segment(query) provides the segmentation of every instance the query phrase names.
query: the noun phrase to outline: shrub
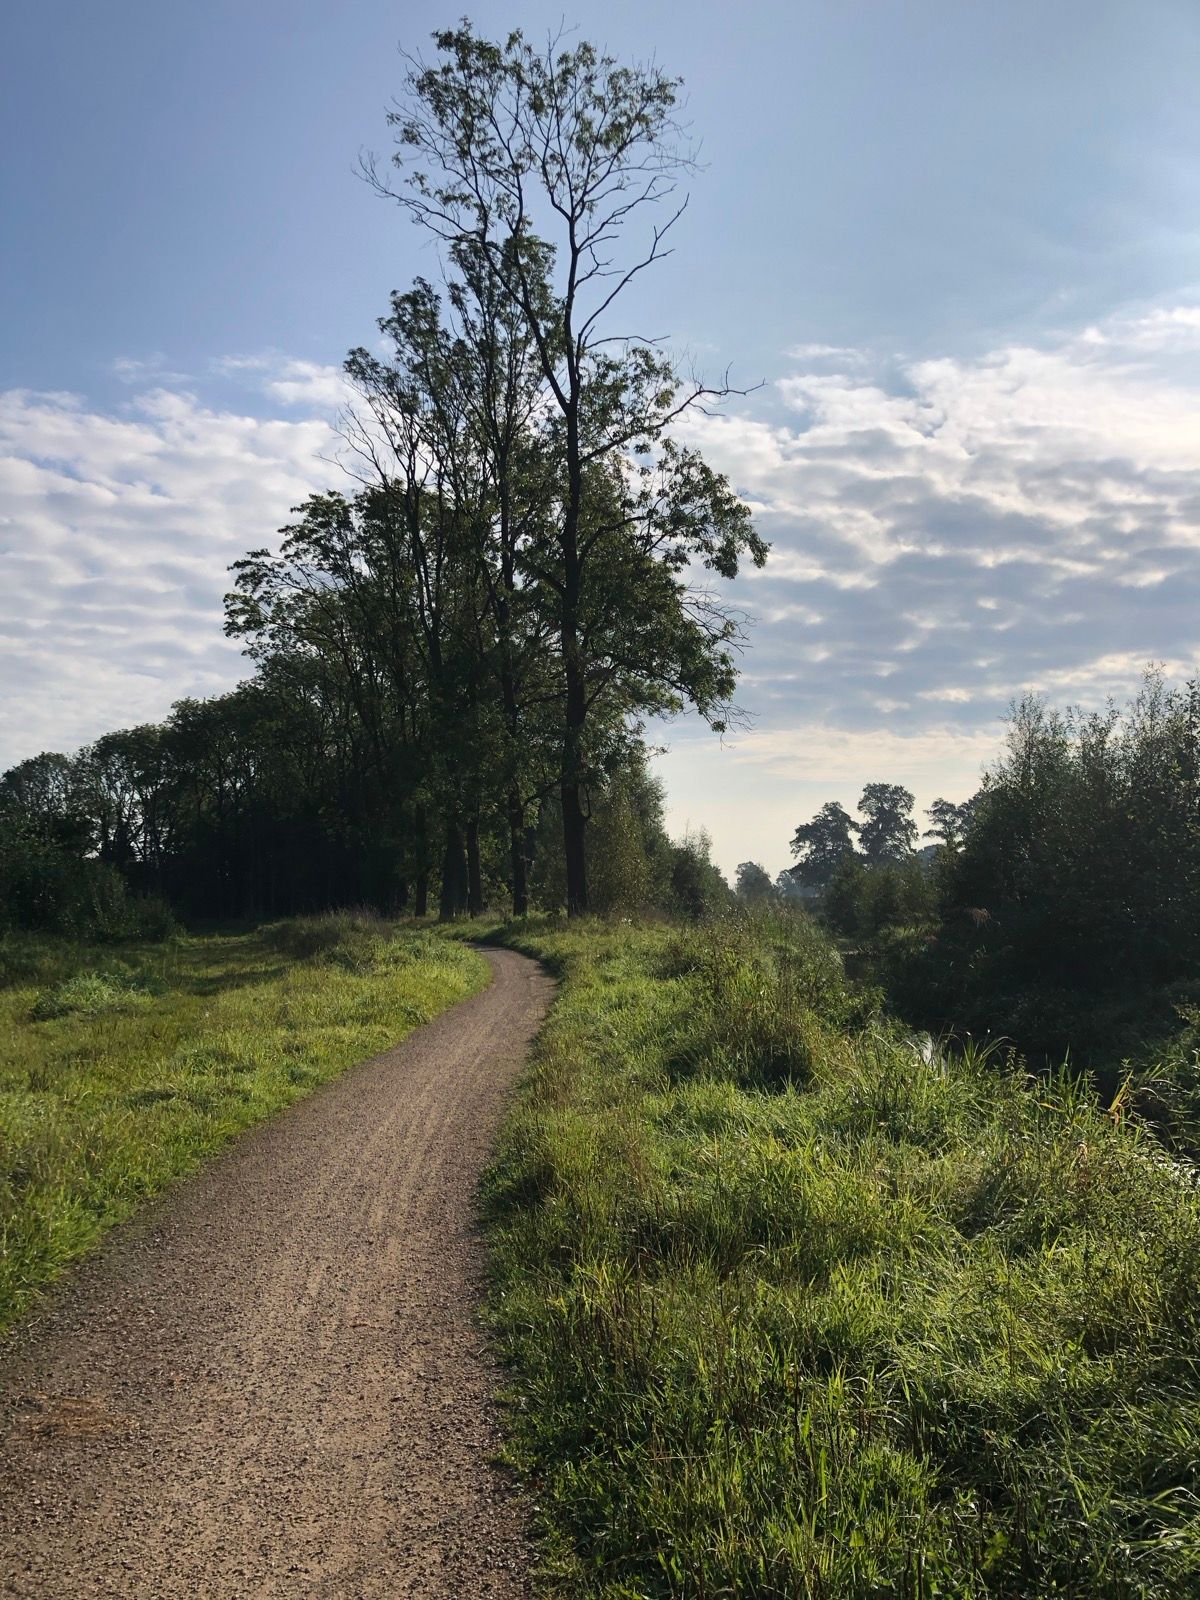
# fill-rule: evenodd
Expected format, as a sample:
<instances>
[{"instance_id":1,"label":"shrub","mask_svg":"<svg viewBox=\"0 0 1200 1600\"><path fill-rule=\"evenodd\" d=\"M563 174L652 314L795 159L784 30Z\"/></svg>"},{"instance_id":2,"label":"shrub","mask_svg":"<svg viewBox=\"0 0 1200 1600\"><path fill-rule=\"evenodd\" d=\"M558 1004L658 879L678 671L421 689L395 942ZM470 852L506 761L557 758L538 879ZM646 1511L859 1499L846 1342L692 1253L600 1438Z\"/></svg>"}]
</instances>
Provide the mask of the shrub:
<instances>
[{"instance_id":1,"label":"shrub","mask_svg":"<svg viewBox=\"0 0 1200 1600\"><path fill-rule=\"evenodd\" d=\"M374 911L365 907L352 907L309 916L298 917L267 926L262 932L268 943L282 954L297 960L326 960L356 968L371 964L381 956L392 939L391 925Z\"/></svg>"},{"instance_id":2,"label":"shrub","mask_svg":"<svg viewBox=\"0 0 1200 1600\"><path fill-rule=\"evenodd\" d=\"M74 1014L90 1017L149 1004L152 996L148 988L123 976L90 971L75 974L41 994L35 1003L31 1013L34 1020L43 1021Z\"/></svg>"}]
</instances>

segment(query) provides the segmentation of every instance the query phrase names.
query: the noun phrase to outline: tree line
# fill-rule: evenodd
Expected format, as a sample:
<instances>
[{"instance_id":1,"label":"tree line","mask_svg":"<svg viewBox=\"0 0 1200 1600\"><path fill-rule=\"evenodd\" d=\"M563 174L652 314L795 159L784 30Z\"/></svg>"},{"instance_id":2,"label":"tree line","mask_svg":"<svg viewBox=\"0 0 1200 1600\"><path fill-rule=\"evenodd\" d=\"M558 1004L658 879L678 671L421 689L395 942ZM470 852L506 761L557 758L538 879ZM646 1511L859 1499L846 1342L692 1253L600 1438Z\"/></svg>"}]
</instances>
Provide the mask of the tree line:
<instances>
[{"instance_id":1,"label":"tree line","mask_svg":"<svg viewBox=\"0 0 1200 1600\"><path fill-rule=\"evenodd\" d=\"M847 943L902 1017L933 1030L1006 1038L1031 1059L1059 1064L1066 1056L1112 1073L1150 1037L1178 1032L1182 1018L1200 1021L1195 975L1200 958L1200 683L1173 687L1153 670L1128 704L1095 711L1056 709L1039 696L1025 696L1010 712L1003 751L984 773L978 791L962 803L938 799L929 809L922 850L911 793L898 784L872 783L863 790L858 821L833 801L794 831L792 865L775 886L750 862L738 870L738 893L777 897L803 887L818 915Z\"/></svg>"},{"instance_id":2,"label":"tree line","mask_svg":"<svg viewBox=\"0 0 1200 1600\"><path fill-rule=\"evenodd\" d=\"M683 209L675 194L692 161L675 117L679 83L657 67L625 66L586 43L536 49L518 32L495 44L463 26L437 34L434 64L413 63L394 125L393 163L367 165L367 178L437 242L441 277L393 294L374 346L353 349L344 364L350 395L341 425L351 483L297 506L276 547L256 549L235 565L225 624L254 661L254 679L225 697L180 703L164 725L108 735L75 762L52 756L3 780L4 853L14 905L37 896L12 878L21 857L75 859L94 896L110 865L127 882L204 914L276 912L331 899L363 899L424 914L434 892L443 916L478 910L499 879L515 914L529 908L535 847L551 821L558 831L562 903L573 916L592 905L588 835L593 810L620 775L637 769L642 720L691 707L716 729L729 723L744 621L722 589L746 559L761 566L768 552L730 483L671 433L688 408L728 392L684 375L656 340L633 336L618 320L624 293L669 252L667 240Z\"/></svg>"},{"instance_id":3,"label":"tree line","mask_svg":"<svg viewBox=\"0 0 1200 1600\"><path fill-rule=\"evenodd\" d=\"M958 804L939 798L926 811L930 825L923 833L914 819L915 796L896 783L874 782L865 785L857 806L859 821L837 801L826 802L810 820L795 827L789 848L794 862L773 880L759 862L741 862L736 874L736 894L745 904L800 904L819 909L825 921L846 938L874 933L887 926L924 917L932 908L935 897L930 879L934 845L919 849L921 839L934 840L953 851L962 843L973 814L974 798Z\"/></svg>"},{"instance_id":4,"label":"tree line","mask_svg":"<svg viewBox=\"0 0 1200 1600\"><path fill-rule=\"evenodd\" d=\"M371 790L369 768L358 760L355 724L339 725L317 697L299 703L293 689L274 699L268 681L258 679L222 697L179 703L165 722L108 734L72 756L48 753L26 760L0 776L0 932L31 928L90 940L165 935L178 914L193 922L271 918L347 904L366 904L390 914L458 913L453 888L477 874L476 902L496 906L511 894L506 819L498 809L472 838L472 850L447 885L438 864L421 878L420 839L391 827L388 795ZM636 741L588 792L589 893L598 913L655 911L695 918L723 910L734 901L703 833L672 841L665 828L663 786L650 772L647 753ZM565 903L566 870L557 800L550 794L531 814L522 844L530 903L554 909Z\"/></svg>"}]
</instances>

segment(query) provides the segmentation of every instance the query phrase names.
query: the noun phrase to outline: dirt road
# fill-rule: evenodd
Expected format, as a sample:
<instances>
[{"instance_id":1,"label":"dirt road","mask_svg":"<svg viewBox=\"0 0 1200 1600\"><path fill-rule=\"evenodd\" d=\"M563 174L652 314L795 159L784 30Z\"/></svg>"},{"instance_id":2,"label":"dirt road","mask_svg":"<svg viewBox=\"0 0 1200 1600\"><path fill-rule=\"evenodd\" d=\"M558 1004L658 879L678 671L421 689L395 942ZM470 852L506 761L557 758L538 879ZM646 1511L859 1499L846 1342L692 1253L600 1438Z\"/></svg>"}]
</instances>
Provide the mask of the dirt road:
<instances>
[{"instance_id":1,"label":"dirt road","mask_svg":"<svg viewBox=\"0 0 1200 1600\"><path fill-rule=\"evenodd\" d=\"M551 996L551 981L531 962L511 952L494 952L492 986L249 1135L112 1237L0 1360L0 1595L60 1600L113 1596L178 1600L370 1600L408 1596L515 1596L527 1592L520 1506L488 1459L496 1441L492 1371L476 1321L481 1263L472 1200L509 1087Z\"/></svg>"}]
</instances>

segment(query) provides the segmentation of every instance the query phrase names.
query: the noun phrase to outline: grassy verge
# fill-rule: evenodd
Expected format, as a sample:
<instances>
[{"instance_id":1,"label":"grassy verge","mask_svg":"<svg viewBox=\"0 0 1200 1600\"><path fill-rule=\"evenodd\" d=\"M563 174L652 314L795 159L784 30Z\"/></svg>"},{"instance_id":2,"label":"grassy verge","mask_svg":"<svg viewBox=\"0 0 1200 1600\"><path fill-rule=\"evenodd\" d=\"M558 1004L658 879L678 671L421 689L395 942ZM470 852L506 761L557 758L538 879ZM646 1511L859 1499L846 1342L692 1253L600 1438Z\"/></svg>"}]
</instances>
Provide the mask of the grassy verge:
<instances>
[{"instance_id":1,"label":"grassy verge","mask_svg":"<svg viewBox=\"0 0 1200 1600\"><path fill-rule=\"evenodd\" d=\"M432 935L392 931L384 924L346 914L281 924L252 933L179 938L170 944L94 948L10 940L0 946L0 1329L10 1324L57 1273L147 1196L194 1167L229 1138L387 1045L486 982L486 966L474 952Z\"/></svg>"},{"instance_id":2,"label":"grassy verge","mask_svg":"<svg viewBox=\"0 0 1200 1600\"><path fill-rule=\"evenodd\" d=\"M487 1200L496 1272L493 1315L513 1366L512 1453L535 1481L549 1586L584 1596L975 1597L1200 1595L1200 1198L1146 1137L1067 1082L1037 1089L984 1059L929 1060L896 1032L861 1015L828 945L801 924L683 930L534 924L501 936L554 965L564 983L490 1178Z\"/></svg>"}]
</instances>

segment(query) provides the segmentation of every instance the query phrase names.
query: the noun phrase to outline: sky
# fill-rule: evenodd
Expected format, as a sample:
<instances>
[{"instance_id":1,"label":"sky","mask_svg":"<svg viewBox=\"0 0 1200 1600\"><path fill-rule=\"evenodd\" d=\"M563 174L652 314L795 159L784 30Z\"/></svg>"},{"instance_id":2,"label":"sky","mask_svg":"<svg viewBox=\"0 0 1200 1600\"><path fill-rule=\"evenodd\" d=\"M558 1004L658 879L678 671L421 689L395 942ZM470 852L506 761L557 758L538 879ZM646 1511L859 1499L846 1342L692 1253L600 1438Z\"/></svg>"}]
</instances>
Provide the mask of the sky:
<instances>
[{"instance_id":1,"label":"sky","mask_svg":"<svg viewBox=\"0 0 1200 1600\"><path fill-rule=\"evenodd\" d=\"M580 36L682 75L700 160L673 256L640 280L628 326L666 336L686 361L751 391L684 429L752 504L772 559L735 589L754 622L739 697L748 725L722 741L688 718L652 729L674 829L706 827L727 872L748 857L779 871L794 827L831 798L852 809L865 781L903 782L919 800L966 797L1000 744L1006 706L1027 689L1084 705L1130 694L1151 660L1179 678L1200 666L1200 12L1195 0L955 0L588 2L564 14ZM386 109L403 88L404 60L465 8L359 0L209 0L202 6L44 0L7 11L0 33L0 769L42 749L71 750L109 729L163 717L179 696L220 692L247 672L220 624L227 565L278 527L308 491L340 483L335 424L344 351L371 338L390 291L436 269L429 243L355 175L362 151L390 152ZM469 8L480 33L558 28L563 5L488 3Z\"/></svg>"}]
</instances>

